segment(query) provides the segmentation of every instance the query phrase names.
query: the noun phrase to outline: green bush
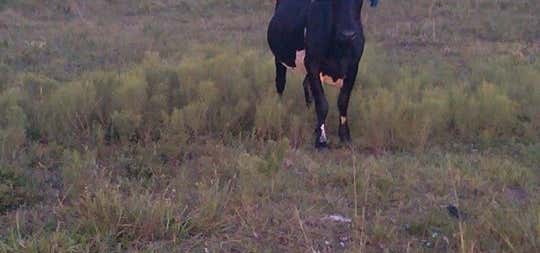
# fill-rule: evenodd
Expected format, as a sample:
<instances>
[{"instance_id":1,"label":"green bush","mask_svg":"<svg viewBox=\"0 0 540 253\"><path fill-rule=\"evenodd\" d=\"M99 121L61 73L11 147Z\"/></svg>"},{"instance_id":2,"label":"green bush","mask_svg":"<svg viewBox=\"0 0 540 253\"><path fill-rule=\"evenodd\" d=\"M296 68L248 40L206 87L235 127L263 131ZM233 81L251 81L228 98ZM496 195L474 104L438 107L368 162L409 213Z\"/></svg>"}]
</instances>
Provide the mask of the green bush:
<instances>
[{"instance_id":1,"label":"green bush","mask_svg":"<svg viewBox=\"0 0 540 253\"><path fill-rule=\"evenodd\" d=\"M514 133L513 131L517 118L516 104L512 101L495 85L488 83L483 83L474 94L463 96L463 90L454 90L450 97L452 121L456 126L459 133L465 140L480 139L487 141L504 137L511 137Z\"/></svg>"},{"instance_id":2,"label":"green bush","mask_svg":"<svg viewBox=\"0 0 540 253\"><path fill-rule=\"evenodd\" d=\"M32 204L39 199L39 194L33 186L33 181L26 171L18 168L14 168L3 164L5 163L0 163L0 215L7 211L18 207L25 204Z\"/></svg>"},{"instance_id":3,"label":"green bush","mask_svg":"<svg viewBox=\"0 0 540 253\"><path fill-rule=\"evenodd\" d=\"M20 78L21 99L19 103L22 108L23 108L27 118L27 123L25 126L28 137L32 140L38 140L48 133L45 125L49 120L45 111L46 105L50 100L51 96L58 88L60 84L57 82L41 75L31 74L23 74Z\"/></svg>"},{"instance_id":4,"label":"green bush","mask_svg":"<svg viewBox=\"0 0 540 253\"><path fill-rule=\"evenodd\" d=\"M294 145L311 142L314 113L305 109L300 75L288 74L287 93L279 100L274 90L274 67L271 58L255 50L239 51L232 48L213 46L197 46L175 66L166 62L155 53L147 53L142 63L122 73L98 72L87 75L77 82L60 83L36 74L25 74L20 76L20 85L4 90L0 98L4 117L0 117L0 124L6 129L8 120L17 128L24 124L24 135L14 130L3 130L3 138L15 138L20 145L25 140L52 140L67 144L100 143L104 141L137 142L145 145L161 142L172 148L175 142L186 143L202 136L254 136L262 140L289 138ZM375 60L377 49L368 49L360 69L360 77L349 107L351 130L362 146L377 149L423 150L426 146L454 141L490 143L501 140L536 141L540 136L540 91L535 81L539 78L535 63L519 63L512 69L507 67L517 63L505 58L489 59L489 64L472 63L470 77L455 78L456 70L437 57L418 67L394 65L387 57ZM329 115L329 134L335 134L336 109L332 106ZM333 106L337 91L326 88L329 101ZM393 75L386 74L391 68Z\"/></svg>"},{"instance_id":5,"label":"green bush","mask_svg":"<svg viewBox=\"0 0 540 253\"><path fill-rule=\"evenodd\" d=\"M92 180L96 177L95 176L97 165L95 153L90 151L82 154L77 151L64 150L61 167L61 175L64 189L68 196L74 199L78 198L83 191L89 185L96 182Z\"/></svg>"},{"instance_id":6,"label":"green bush","mask_svg":"<svg viewBox=\"0 0 540 253\"><path fill-rule=\"evenodd\" d=\"M172 113L171 118L170 116L169 124L167 128L167 138L170 142L178 144L184 144L188 140L190 136L187 130L186 121L184 117L184 112L176 108Z\"/></svg>"},{"instance_id":7,"label":"green bush","mask_svg":"<svg viewBox=\"0 0 540 253\"><path fill-rule=\"evenodd\" d=\"M275 96L269 95L263 96L263 100L258 104L256 108L255 119L255 131L258 136L265 139L269 138L272 139L276 139L282 136L286 133L285 125L287 120L287 116L286 105Z\"/></svg>"},{"instance_id":8,"label":"green bush","mask_svg":"<svg viewBox=\"0 0 540 253\"><path fill-rule=\"evenodd\" d=\"M269 181L262 172L266 165L266 161L258 156L245 153L243 153L238 156L237 163L239 178L239 183L240 191L243 195L242 198L246 201L251 201L255 200L258 196L262 195L266 189L266 183Z\"/></svg>"},{"instance_id":9,"label":"green bush","mask_svg":"<svg viewBox=\"0 0 540 253\"><path fill-rule=\"evenodd\" d=\"M21 99L19 92L15 89L10 89L0 95L0 162L6 159L13 158L18 150L25 144L26 140L25 126L27 122L27 117L22 108L18 105Z\"/></svg>"},{"instance_id":10,"label":"green bush","mask_svg":"<svg viewBox=\"0 0 540 253\"><path fill-rule=\"evenodd\" d=\"M395 110L396 106L396 101L391 93L387 89L382 89L369 97L365 98L360 105L360 112L359 110L360 117L354 126L359 128L365 142L364 145L377 149L379 149L387 146L393 142L393 128L394 122L397 118L397 114Z\"/></svg>"},{"instance_id":11,"label":"green bush","mask_svg":"<svg viewBox=\"0 0 540 253\"><path fill-rule=\"evenodd\" d=\"M92 117L96 109L95 92L95 87L89 82L86 81L67 84L57 89L50 97L42 109L45 116L41 118L40 127L45 130L46 136L55 140L68 144L73 144L79 141L87 141L91 135L91 128L94 120Z\"/></svg>"},{"instance_id":12,"label":"green bush","mask_svg":"<svg viewBox=\"0 0 540 253\"><path fill-rule=\"evenodd\" d=\"M181 113L183 114L182 118L184 121L183 125L185 126L185 130L192 136L202 135L209 132L207 126L209 125L207 115L209 109L209 105L201 101L199 102L191 103L187 105L181 109Z\"/></svg>"},{"instance_id":13,"label":"green bush","mask_svg":"<svg viewBox=\"0 0 540 253\"><path fill-rule=\"evenodd\" d=\"M26 136L24 130L20 128L16 128L10 127L12 128L0 129L0 155L3 157L0 160L8 160L15 157L20 148L24 145L26 140Z\"/></svg>"},{"instance_id":14,"label":"green bush","mask_svg":"<svg viewBox=\"0 0 540 253\"><path fill-rule=\"evenodd\" d=\"M19 89L12 88L0 94L0 128L14 127L24 129L26 122L26 115L20 105L22 98Z\"/></svg>"},{"instance_id":15,"label":"green bush","mask_svg":"<svg viewBox=\"0 0 540 253\"><path fill-rule=\"evenodd\" d=\"M128 111L114 111L111 116L112 135L116 136L122 141L127 141L131 140L137 136L137 132L140 126L142 121L141 116L136 114L136 112Z\"/></svg>"},{"instance_id":16,"label":"green bush","mask_svg":"<svg viewBox=\"0 0 540 253\"><path fill-rule=\"evenodd\" d=\"M13 75L12 71L9 66L0 62L0 92L2 92L9 87L11 81L12 82L13 80ZM1 10L1 6L0 8Z\"/></svg>"},{"instance_id":17,"label":"green bush","mask_svg":"<svg viewBox=\"0 0 540 253\"><path fill-rule=\"evenodd\" d=\"M95 89L95 96L94 100L96 101L95 110L95 116L101 125L107 126L110 123L111 117L114 111L119 105L117 105L117 91L122 84L121 80L117 76L109 73L104 73L98 72L91 76L90 78Z\"/></svg>"}]
</instances>

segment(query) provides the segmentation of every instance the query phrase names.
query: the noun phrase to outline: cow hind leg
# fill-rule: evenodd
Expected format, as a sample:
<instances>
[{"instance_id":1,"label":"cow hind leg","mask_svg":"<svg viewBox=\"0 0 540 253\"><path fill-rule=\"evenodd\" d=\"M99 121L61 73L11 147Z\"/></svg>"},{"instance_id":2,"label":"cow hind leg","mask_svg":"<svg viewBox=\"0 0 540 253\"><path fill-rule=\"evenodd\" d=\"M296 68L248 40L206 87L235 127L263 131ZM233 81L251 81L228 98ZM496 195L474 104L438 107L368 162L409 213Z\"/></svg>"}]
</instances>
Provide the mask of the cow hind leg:
<instances>
[{"instance_id":1,"label":"cow hind leg","mask_svg":"<svg viewBox=\"0 0 540 253\"><path fill-rule=\"evenodd\" d=\"M285 66L280 62L279 62L276 57L275 63L276 71L276 80L275 78L276 85L276 89L279 95L281 96L283 93L285 88L286 82L286 72L287 70Z\"/></svg>"}]
</instances>

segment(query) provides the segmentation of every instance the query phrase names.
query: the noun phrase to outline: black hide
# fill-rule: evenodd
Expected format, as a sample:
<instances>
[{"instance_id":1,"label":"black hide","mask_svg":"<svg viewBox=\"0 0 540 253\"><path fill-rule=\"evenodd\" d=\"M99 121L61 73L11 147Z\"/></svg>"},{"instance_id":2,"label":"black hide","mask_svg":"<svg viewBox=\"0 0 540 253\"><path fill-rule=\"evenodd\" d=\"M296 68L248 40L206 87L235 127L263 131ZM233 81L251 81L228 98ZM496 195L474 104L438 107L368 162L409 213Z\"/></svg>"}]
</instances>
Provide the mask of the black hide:
<instances>
[{"instance_id":1,"label":"black hide","mask_svg":"<svg viewBox=\"0 0 540 253\"><path fill-rule=\"evenodd\" d=\"M335 81L342 79L338 101L338 107L340 115L339 134L341 141L346 142L351 141L347 119L347 110L351 92L355 83L359 62L364 49L364 36L360 16L363 0L277 0L275 11L268 28L268 42L271 50L275 57L276 75L276 91L281 95L285 89L287 66L296 67L295 60L297 51L306 50L304 64L307 71L304 82L304 90L308 106L314 100L317 116L317 121L315 127L315 146L319 148L327 146L325 122L328 111L328 105L322 84L321 75L329 76Z\"/></svg>"}]
</instances>

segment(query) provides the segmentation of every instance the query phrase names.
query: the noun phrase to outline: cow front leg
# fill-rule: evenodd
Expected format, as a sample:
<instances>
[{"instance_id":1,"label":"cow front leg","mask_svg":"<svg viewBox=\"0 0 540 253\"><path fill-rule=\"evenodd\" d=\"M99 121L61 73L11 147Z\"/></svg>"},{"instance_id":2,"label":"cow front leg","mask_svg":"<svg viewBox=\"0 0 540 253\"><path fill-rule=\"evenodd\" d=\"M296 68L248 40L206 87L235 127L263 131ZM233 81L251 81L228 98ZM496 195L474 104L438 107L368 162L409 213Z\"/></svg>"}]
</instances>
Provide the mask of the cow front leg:
<instances>
[{"instance_id":1,"label":"cow front leg","mask_svg":"<svg viewBox=\"0 0 540 253\"><path fill-rule=\"evenodd\" d=\"M328 144L325 122L328 112L328 103L326 98L324 92L321 81L319 77L319 68L315 67L316 68L308 68L309 70L308 76L311 89L312 96L315 103L315 107L317 116L317 122L315 132L315 147L319 149L322 148L327 148Z\"/></svg>"},{"instance_id":2,"label":"cow front leg","mask_svg":"<svg viewBox=\"0 0 540 253\"><path fill-rule=\"evenodd\" d=\"M275 78L276 85L276 89L278 93L280 96L282 95L285 88L286 80L286 72L287 70L285 66L280 62L279 62L276 57L275 61L276 73L276 80Z\"/></svg>"},{"instance_id":3,"label":"cow front leg","mask_svg":"<svg viewBox=\"0 0 540 253\"><path fill-rule=\"evenodd\" d=\"M353 65L349 69L343 85L340 91L338 98L338 107L340 116L339 121L339 125L338 132L341 142L347 143L351 142L350 130L349 129L347 114L349 103L350 98L355 82L357 74L358 68L358 63Z\"/></svg>"}]
</instances>

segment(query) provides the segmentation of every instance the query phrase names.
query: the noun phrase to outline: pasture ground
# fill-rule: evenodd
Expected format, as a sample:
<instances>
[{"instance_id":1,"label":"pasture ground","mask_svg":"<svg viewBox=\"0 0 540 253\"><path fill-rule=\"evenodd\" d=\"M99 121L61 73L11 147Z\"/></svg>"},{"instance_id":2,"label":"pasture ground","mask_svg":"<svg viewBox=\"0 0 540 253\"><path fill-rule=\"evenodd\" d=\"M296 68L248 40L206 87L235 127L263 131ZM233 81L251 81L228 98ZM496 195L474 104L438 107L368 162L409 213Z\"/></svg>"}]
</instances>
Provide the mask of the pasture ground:
<instances>
[{"instance_id":1,"label":"pasture ground","mask_svg":"<svg viewBox=\"0 0 540 253\"><path fill-rule=\"evenodd\" d=\"M120 0L72 1L0 0L0 252L540 252L540 15L540 6L533 0L505 1L477 0L455 1L425 0L387 0L377 9L365 8L363 17L368 41L350 111L353 146L337 144L337 109L332 106L329 119L332 148L321 153L312 148L313 109L304 105L300 77L291 75L282 101L275 96L273 62L265 44L265 27L272 10L272 1L170 0ZM336 90L326 88L331 105L335 105Z\"/></svg>"}]
</instances>

